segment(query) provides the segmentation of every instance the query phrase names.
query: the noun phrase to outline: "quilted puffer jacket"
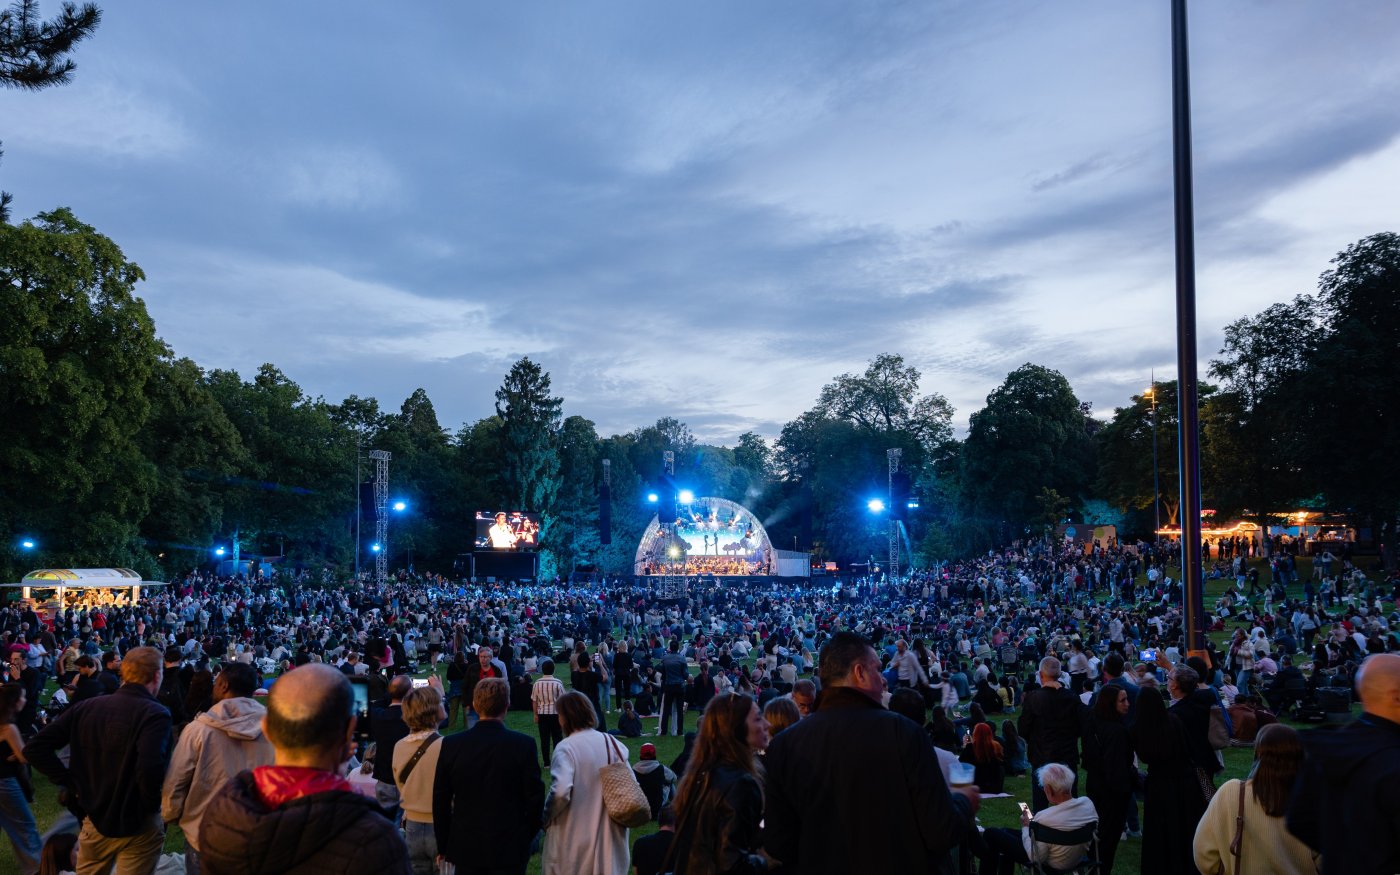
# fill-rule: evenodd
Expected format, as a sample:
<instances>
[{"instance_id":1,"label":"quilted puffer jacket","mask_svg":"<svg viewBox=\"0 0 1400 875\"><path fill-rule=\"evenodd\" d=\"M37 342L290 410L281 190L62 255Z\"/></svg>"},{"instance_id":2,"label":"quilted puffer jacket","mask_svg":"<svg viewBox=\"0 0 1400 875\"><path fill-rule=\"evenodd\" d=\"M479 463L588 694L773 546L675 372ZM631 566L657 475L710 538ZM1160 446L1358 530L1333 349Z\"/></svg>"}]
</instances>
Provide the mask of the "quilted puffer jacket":
<instances>
[{"instance_id":1,"label":"quilted puffer jacket","mask_svg":"<svg viewBox=\"0 0 1400 875\"><path fill-rule=\"evenodd\" d=\"M265 767L240 773L210 802L204 813L199 840L201 870L209 875L385 875L411 875L407 846L396 828L373 801L350 790L347 782L330 772L282 767Z\"/></svg>"}]
</instances>

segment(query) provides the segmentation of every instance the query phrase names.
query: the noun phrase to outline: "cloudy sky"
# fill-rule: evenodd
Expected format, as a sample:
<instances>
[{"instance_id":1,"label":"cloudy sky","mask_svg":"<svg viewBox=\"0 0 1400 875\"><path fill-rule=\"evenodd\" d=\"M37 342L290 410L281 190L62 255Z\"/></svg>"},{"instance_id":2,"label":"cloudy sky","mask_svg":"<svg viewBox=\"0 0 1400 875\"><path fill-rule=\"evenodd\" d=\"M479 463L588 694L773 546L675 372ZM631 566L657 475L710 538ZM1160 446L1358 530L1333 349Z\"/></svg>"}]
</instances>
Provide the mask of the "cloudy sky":
<instances>
[{"instance_id":1,"label":"cloudy sky","mask_svg":"<svg viewBox=\"0 0 1400 875\"><path fill-rule=\"evenodd\" d=\"M377 4L341 1L270 4L108 3L99 33L78 49L75 83L39 93L0 92L1 186L14 193L16 219L62 204L116 240L149 274L142 292L166 341L205 366L250 371L271 360L315 396L375 395L390 410L422 385L449 428L491 413L492 393L512 361L527 354L549 369L568 413L589 416L605 435L676 415L705 439L728 444L748 428L770 436L813 402L822 384L884 352L901 352L956 408L959 429L1010 370L1029 360L1058 369L1103 413L1175 367L1168 2L590 2ZM1337 250L1367 234L1396 228L1400 182L1400 5L1390 0L1195 2L1192 23L1201 360L1213 356L1224 323L1310 289Z\"/></svg>"}]
</instances>

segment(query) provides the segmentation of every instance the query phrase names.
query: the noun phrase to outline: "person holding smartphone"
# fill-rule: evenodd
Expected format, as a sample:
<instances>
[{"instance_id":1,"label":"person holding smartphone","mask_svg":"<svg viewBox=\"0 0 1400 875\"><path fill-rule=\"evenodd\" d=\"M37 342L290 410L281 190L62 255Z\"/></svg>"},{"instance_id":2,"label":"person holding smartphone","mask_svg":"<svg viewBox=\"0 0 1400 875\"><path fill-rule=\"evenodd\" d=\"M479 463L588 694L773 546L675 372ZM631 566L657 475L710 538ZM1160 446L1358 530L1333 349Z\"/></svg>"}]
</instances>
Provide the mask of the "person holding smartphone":
<instances>
[{"instance_id":1,"label":"person holding smartphone","mask_svg":"<svg viewBox=\"0 0 1400 875\"><path fill-rule=\"evenodd\" d=\"M1043 787L1050 805L1033 815L1027 803L1019 803L1021 829L989 828L973 843L973 850L981 862L980 872L998 875L1012 875L1017 865L1030 865L1033 846L1030 831L1032 821L1057 830L1070 831L1099 820L1093 801L1085 797L1073 797L1075 774L1068 766L1051 762L1037 770L1036 780ZM1044 864L1057 871L1073 869L1084 857L1089 847L1088 842L1078 845L1034 844L1035 862Z\"/></svg>"}]
</instances>

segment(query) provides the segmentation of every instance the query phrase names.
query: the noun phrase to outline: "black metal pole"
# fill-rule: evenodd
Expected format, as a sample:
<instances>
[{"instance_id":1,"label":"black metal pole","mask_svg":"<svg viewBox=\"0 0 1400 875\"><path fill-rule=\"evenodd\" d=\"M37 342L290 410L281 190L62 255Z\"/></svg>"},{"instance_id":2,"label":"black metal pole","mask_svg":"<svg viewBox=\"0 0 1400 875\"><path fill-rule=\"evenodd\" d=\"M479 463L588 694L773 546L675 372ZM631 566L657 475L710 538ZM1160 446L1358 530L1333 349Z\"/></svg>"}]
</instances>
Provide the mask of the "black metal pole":
<instances>
[{"instance_id":1,"label":"black metal pole","mask_svg":"<svg viewBox=\"0 0 1400 875\"><path fill-rule=\"evenodd\" d=\"M1201 496L1199 446L1194 247L1189 62L1186 0L1172 0L1172 46L1176 276L1180 499L1183 602L1187 651L1203 655L1206 643L1201 545Z\"/></svg>"}]
</instances>

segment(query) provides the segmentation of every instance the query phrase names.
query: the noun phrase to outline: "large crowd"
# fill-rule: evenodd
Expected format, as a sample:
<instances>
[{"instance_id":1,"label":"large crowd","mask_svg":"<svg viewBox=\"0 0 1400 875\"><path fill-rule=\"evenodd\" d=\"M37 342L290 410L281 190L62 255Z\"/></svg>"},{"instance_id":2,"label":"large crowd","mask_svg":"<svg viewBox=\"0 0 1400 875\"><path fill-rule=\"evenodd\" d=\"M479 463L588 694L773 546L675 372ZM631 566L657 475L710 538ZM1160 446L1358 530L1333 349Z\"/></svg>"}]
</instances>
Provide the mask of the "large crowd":
<instances>
[{"instance_id":1,"label":"large crowd","mask_svg":"<svg viewBox=\"0 0 1400 875\"><path fill-rule=\"evenodd\" d=\"M1274 556L1261 577L1244 550L1219 551L1210 572L1225 583L1209 622L1230 641L1185 653L1178 577L1170 544L1092 545L1031 542L900 578L762 584L697 579L679 600L640 579L493 585L407 574L381 585L302 575L269 581L193 573L132 603L73 607L49 617L22 605L0 611L0 639L11 673L0 691L0 818L22 873L99 873L521 872L538 852L545 873L1008 872L1019 864L1069 869L1089 857L1110 873L1123 837L1141 837L1141 872L1314 872L1400 872L1400 618L1382 609L1398 595L1400 577L1364 572L1344 556L1319 579L1300 580L1293 555ZM1019 774L1032 778L1019 829L978 824L979 805ZM635 763L619 737L683 734L684 750L669 766L645 743ZM1249 778L1218 783L1227 748L1253 747ZM64 814L41 836L30 806L36 793L56 793ZM509 710L530 712L534 734L507 729ZM162 855L166 832L179 826L184 855ZM628 829L655 821L661 829L632 843ZM1299 732L1295 723L1317 717L1330 727Z\"/></svg>"}]
</instances>

